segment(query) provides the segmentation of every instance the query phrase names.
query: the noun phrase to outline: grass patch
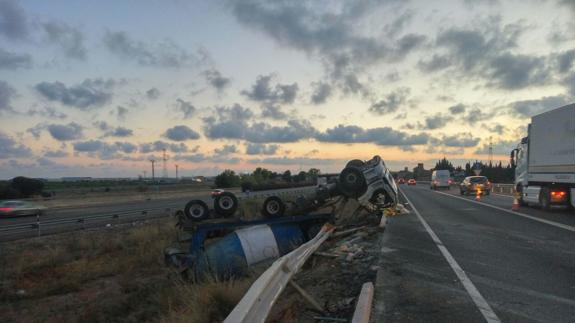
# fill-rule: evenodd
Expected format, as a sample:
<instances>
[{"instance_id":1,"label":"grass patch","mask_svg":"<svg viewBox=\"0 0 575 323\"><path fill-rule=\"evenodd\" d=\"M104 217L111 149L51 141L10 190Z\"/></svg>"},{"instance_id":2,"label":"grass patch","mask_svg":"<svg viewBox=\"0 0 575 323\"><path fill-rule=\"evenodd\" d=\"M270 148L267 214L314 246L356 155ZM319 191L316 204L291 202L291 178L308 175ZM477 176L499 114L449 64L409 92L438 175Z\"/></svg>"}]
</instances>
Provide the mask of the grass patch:
<instances>
[{"instance_id":1,"label":"grass patch","mask_svg":"<svg viewBox=\"0 0 575 323\"><path fill-rule=\"evenodd\" d=\"M0 248L0 322L148 322L152 321L169 322L220 322L231 310L249 287L253 279L224 282L214 280L195 285L181 279L180 275L165 266L163 262L163 249L173 243L176 233L173 223L164 221L134 227L126 226L118 228L73 233L22 241L3 243Z\"/></svg>"}]
</instances>

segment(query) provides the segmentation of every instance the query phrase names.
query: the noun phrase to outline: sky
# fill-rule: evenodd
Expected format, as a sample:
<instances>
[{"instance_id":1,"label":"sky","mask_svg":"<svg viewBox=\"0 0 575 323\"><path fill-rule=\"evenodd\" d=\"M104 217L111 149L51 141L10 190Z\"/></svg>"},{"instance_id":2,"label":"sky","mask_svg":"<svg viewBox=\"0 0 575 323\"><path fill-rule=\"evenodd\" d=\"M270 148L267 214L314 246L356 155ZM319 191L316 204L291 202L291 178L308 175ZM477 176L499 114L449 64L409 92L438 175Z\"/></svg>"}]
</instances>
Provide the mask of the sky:
<instances>
[{"instance_id":1,"label":"sky","mask_svg":"<svg viewBox=\"0 0 575 323\"><path fill-rule=\"evenodd\" d=\"M177 164L180 176L213 175L229 168L242 173L262 166L276 171L318 168L325 172L339 172L349 159L368 159L379 154L393 171L423 163L428 169L444 156L457 165L470 160L487 160L491 141L494 160L504 161L526 131L531 116L575 101L575 0L464 0L440 1L364 0L268 1L247 0L186 1L182 0L116 1L30 1L0 0L0 178L8 179L19 175L50 178L73 176L110 177L151 176L151 159L157 160L156 172L162 176L162 154L166 150L168 176L174 177Z\"/></svg>"}]
</instances>

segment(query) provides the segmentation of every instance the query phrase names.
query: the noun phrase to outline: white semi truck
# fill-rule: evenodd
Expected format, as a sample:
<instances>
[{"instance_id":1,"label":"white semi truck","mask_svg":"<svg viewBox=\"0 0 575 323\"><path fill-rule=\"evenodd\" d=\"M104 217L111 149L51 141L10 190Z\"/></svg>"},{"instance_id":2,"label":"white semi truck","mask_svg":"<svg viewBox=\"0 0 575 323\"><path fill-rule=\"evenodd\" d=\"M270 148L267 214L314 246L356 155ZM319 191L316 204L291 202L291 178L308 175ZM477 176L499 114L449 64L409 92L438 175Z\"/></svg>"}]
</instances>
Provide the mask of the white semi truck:
<instances>
[{"instance_id":1,"label":"white semi truck","mask_svg":"<svg viewBox=\"0 0 575 323\"><path fill-rule=\"evenodd\" d=\"M511 151L511 164L516 166L515 171L515 188L520 194L519 202L523 205L532 204L538 204L544 209L548 210L555 206L570 207L575 207L575 104L571 104L532 117L531 123L528 128L528 136L522 139L517 148Z\"/></svg>"}]
</instances>

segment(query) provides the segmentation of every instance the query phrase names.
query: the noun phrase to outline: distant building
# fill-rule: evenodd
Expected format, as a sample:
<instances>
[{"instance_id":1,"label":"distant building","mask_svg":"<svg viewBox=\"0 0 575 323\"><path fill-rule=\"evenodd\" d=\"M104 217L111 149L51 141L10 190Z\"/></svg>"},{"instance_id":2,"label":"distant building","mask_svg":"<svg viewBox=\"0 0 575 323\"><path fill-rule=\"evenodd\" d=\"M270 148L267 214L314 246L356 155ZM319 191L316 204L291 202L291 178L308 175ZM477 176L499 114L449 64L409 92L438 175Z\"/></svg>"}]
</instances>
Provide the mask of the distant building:
<instances>
[{"instance_id":1,"label":"distant building","mask_svg":"<svg viewBox=\"0 0 575 323\"><path fill-rule=\"evenodd\" d=\"M417 167L413 168L413 173L414 179L419 180L430 180L431 178L431 170L425 170L423 164L424 163L418 163Z\"/></svg>"},{"instance_id":2,"label":"distant building","mask_svg":"<svg viewBox=\"0 0 575 323\"><path fill-rule=\"evenodd\" d=\"M409 179L413 178L413 173L409 171L408 167L407 166L403 169L405 170L398 171L396 176L398 179L401 178L405 179Z\"/></svg>"}]
</instances>

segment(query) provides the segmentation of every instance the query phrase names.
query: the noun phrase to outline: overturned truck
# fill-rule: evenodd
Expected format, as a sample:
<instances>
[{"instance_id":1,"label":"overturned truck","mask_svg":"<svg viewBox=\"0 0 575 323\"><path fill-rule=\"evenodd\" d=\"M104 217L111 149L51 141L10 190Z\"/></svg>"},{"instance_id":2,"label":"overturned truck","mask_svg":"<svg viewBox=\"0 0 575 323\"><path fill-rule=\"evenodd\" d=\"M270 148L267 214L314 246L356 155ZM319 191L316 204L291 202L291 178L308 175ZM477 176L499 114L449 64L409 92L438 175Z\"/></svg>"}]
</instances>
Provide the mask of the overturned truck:
<instances>
[{"instance_id":1,"label":"overturned truck","mask_svg":"<svg viewBox=\"0 0 575 323\"><path fill-rule=\"evenodd\" d=\"M315 236L325 222L334 221L334 210L330 213L320 213L321 209L334 204L335 200L355 199L360 206L376 211L396 207L398 202L398 190L394 180L384 162L378 155L367 161L357 160L350 161L335 180L312 187L298 190L292 201L283 201L280 195L270 191L262 193L265 198L262 208L262 218L251 220L244 220L240 218L231 218L239 208L237 204L246 199L246 195L239 198L231 193L215 199L213 214L224 208L226 219L198 222L198 218L206 219L210 211L204 202L191 201L185 208L185 222L181 225L184 237L179 240L180 246L167 248L165 252L166 263L179 269L194 280L200 280L208 276L223 279L245 275L251 266L276 259L290 252ZM285 214L286 209L291 209L291 214Z\"/></svg>"}]
</instances>

